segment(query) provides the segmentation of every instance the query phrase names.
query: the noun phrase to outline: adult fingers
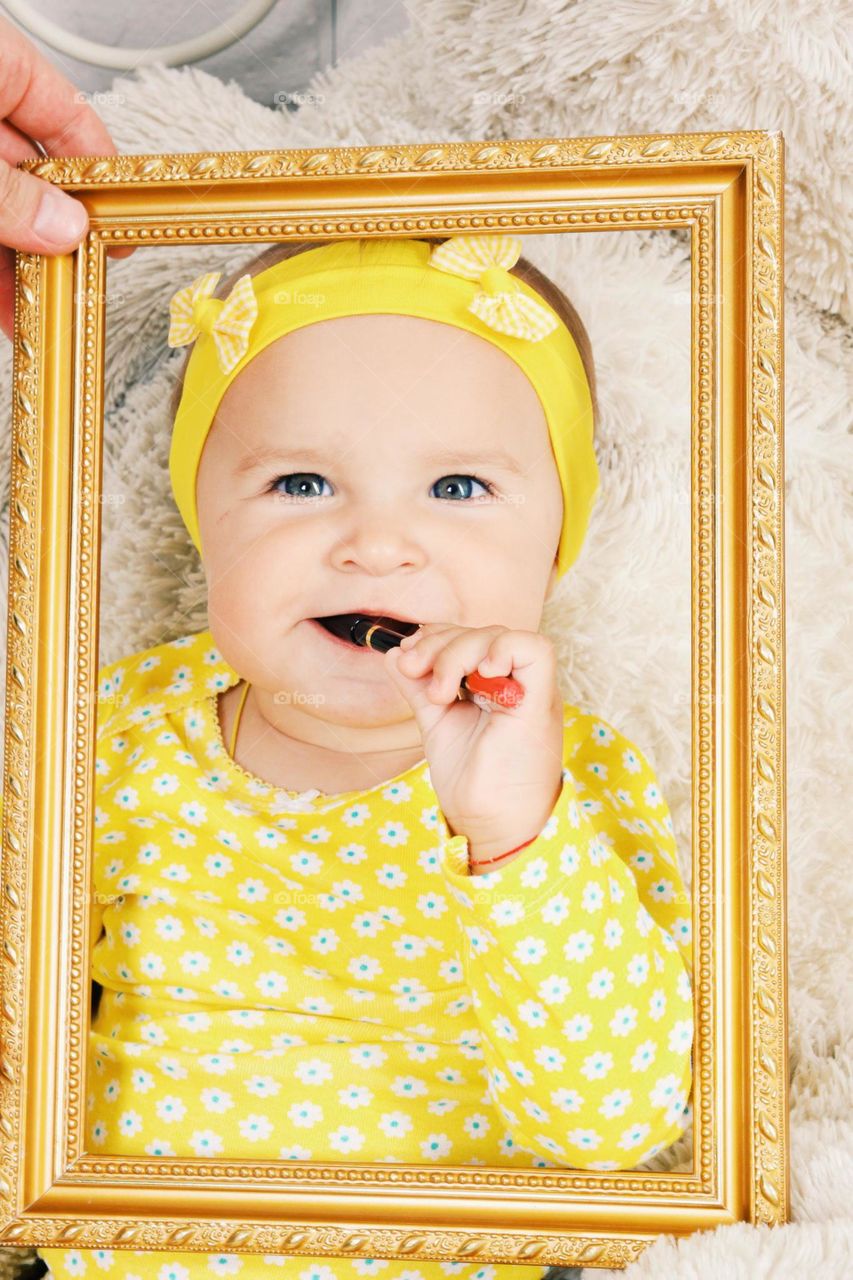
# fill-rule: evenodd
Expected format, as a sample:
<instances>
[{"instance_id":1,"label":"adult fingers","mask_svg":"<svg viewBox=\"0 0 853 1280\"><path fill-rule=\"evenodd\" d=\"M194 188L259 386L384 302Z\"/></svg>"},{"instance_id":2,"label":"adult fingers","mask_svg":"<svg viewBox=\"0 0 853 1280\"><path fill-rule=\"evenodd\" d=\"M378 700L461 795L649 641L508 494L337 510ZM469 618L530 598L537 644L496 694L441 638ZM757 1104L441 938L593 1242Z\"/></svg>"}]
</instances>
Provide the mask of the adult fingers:
<instances>
[{"instance_id":1,"label":"adult fingers","mask_svg":"<svg viewBox=\"0 0 853 1280\"><path fill-rule=\"evenodd\" d=\"M32 174L13 168L0 156L0 243L10 248L33 253L57 254L70 252L79 245L88 228L88 214L83 204L58 188Z\"/></svg>"},{"instance_id":2,"label":"adult fingers","mask_svg":"<svg viewBox=\"0 0 853 1280\"><path fill-rule=\"evenodd\" d=\"M117 151L104 124L83 95L42 55L21 31L0 17L0 326L7 337L12 338L14 310L14 250L52 254L72 252L88 230L88 214L83 204L57 186L15 167L21 160L41 155L31 139L36 139L50 155L114 155ZM133 246L109 248L109 257L127 257Z\"/></svg>"},{"instance_id":3,"label":"adult fingers","mask_svg":"<svg viewBox=\"0 0 853 1280\"><path fill-rule=\"evenodd\" d=\"M0 19L0 119L9 121L29 139L37 139L49 155L60 156L115 154L115 148L106 126L82 93L45 58L21 31L4 18Z\"/></svg>"}]
</instances>

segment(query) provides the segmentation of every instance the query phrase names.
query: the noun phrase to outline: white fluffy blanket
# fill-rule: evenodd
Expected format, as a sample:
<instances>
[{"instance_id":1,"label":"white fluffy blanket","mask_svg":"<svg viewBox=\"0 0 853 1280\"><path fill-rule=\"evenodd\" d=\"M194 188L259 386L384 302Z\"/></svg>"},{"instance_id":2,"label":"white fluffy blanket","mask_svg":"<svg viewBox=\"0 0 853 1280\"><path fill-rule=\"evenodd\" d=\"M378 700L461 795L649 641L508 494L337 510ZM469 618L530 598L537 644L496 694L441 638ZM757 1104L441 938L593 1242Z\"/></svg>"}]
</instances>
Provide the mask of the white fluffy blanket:
<instances>
[{"instance_id":1,"label":"white fluffy blanket","mask_svg":"<svg viewBox=\"0 0 853 1280\"><path fill-rule=\"evenodd\" d=\"M260 106L240 89L192 68L153 67L115 81L110 95L96 103L120 150L127 153L278 148L470 139L763 128L783 130L786 146L786 464L789 973L793 1222L773 1231L742 1224L684 1238L661 1237L625 1277L841 1277L853 1255L853 952L853 876L849 874L848 727L853 719L849 670L853 545L849 365L851 308L849 189L850 96L840 0L816 9L805 0L611 0L429 0L410 9L410 30L315 78L297 115ZM527 240L524 250L568 289L589 329L599 371L602 418L596 442L603 484L583 555L545 611L544 628L558 641L565 696L589 704L649 752L671 806L687 875L690 831L689 450L686 435L686 307L671 305L690 284L682 236L660 231ZM179 357L166 348L169 296L210 262L211 249L139 252L109 264L106 378L105 527L101 662L206 624L204 575L170 496L166 404ZM7 575L12 350L0 348L5 427L0 463L3 574ZM0 1278L16 1275L32 1251L0 1249ZM255 248L240 245L218 259L226 271L253 256ZM673 397L672 351L679 352L682 397Z\"/></svg>"}]
</instances>

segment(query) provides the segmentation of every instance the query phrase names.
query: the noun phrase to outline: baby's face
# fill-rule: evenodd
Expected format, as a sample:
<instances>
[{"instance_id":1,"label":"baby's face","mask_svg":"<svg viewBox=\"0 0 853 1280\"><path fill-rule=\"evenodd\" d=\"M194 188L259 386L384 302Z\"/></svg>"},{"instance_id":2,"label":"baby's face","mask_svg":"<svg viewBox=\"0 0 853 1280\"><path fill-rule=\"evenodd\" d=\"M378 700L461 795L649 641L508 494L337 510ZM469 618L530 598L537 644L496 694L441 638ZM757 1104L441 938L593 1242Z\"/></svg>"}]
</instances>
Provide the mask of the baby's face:
<instances>
[{"instance_id":1,"label":"baby's face","mask_svg":"<svg viewBox=\"0 0 853 1280\"><path fill-rule=\"evenodd\" d=\"M268 691L277 723L288 733L307 717L334 726L331 742L349 727L377 730L369 739L375 751L414 744L412 711L384 669L383 653L341 646L309 619L361 610L428 622L538 630L544 602L556 578L555 559L562 521L562 494L543 409L532 386L519 367L493 344L463 329L416 317L383 314L335 318L294 331L263 349L228 387L206 441L197 478L197 504L211 631L224 658L259 691ZM315 723L311 741L322 740Z\"/></svg>"}]
</instances>

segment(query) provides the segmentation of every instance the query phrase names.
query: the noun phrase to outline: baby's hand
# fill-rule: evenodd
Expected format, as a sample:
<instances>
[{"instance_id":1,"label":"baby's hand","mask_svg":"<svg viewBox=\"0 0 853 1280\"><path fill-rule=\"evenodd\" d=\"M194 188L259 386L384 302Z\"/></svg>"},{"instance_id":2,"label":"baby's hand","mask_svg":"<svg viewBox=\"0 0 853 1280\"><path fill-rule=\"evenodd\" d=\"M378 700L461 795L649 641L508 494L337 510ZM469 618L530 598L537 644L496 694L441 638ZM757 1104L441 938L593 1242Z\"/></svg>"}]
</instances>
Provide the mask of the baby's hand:
<instances>
[{"instance_id":1,"label":"baby's hand","mask_svg":"<svg viewBox=\"0 0 853 1280\"><path fill-rule=\"evenodd\" d=\"M563 701L556 681L556 656L552 642L540 633L495 626L470 628L447 623L430 623L383 655L390 676L412 708L421 732L432 784L451 834L468 837L471 865L511 850L540 832L551 814L562 785ZM524 687L524 697L518 706L504 706L477 694L459 693L461 679L477 670L484 676L511 675Z\"/></svg>"}]
</instances>

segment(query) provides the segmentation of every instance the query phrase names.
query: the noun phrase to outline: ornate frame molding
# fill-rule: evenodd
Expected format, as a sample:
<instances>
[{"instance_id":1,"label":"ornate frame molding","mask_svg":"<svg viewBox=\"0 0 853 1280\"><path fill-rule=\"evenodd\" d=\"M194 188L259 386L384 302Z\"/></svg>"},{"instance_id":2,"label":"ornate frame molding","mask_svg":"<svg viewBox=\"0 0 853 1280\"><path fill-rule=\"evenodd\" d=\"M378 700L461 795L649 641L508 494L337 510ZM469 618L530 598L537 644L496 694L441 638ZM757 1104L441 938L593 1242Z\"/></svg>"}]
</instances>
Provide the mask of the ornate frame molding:
<instances>
[{"instance_id":1,"label":"ornate frame molding","mask_svg":"<svg viewBox=\"0 0 853 1280\"><path fill-rule=\"evenodd\" d=\"M783 140L781 132L743 132L487 141L277 151L36 159L18 165L76 194L89 208L90 232L76 253L55 259L18 252L14 351L0 965L3 1040L0 1055L0 1244L159 1248L478 1260L625 1267L661 1232L686 1233L740 1220L769 1224L786 1221L789 1209L785 823L783 333ZM89 869L98 639L105 253L112 246L505 230L525 232L622 230L684 226L691 231L693 689L693 895L696 1004L693 1171L689 1174L469 1167L107 1158L84 1151L85 1051L89 1019Z\"/></svg>"}]
</instances>

